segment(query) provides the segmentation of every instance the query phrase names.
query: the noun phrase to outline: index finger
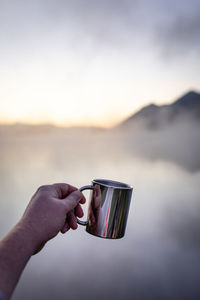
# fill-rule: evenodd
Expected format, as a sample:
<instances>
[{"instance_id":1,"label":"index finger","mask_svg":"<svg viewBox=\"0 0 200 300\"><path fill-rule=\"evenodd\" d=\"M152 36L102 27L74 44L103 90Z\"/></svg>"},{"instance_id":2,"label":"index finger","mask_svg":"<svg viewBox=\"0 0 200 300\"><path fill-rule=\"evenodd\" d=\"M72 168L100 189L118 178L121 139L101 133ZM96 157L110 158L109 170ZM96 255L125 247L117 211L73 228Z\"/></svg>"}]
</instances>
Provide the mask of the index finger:
<instances>
[{"instance_id":1,"label":"index finger","mask_svg":"<svg viewBox=\"0 0 200 300\"><path fill-rule=\"evenodd\" d=\"M69 184L63 183L56 183L52 185L55 187L57 194L58 198L62 199L63 198L64 198L70 194L71 193L77 190L77 188Z\"/></svg>"},{"instance_id":2,"label":"index finger","mask_svg":"<svg viewBox=\"0 0 200 300\"><path fill-rule=\"evenodd\" d=\"M86 201L86 199L84 195L83 194L82 192L82 197L80 201L79 202L80 204L84 204Z\"/></svg>"}]
</instances>

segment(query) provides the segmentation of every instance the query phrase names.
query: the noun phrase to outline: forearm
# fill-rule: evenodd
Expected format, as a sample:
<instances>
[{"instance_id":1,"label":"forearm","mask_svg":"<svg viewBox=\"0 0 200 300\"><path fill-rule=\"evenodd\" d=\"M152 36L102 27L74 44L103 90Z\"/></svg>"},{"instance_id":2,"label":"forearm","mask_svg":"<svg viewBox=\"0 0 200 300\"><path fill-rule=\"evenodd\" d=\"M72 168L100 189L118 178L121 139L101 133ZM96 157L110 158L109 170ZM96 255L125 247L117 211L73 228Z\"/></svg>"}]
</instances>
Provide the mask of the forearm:
<instances>
[{"instance_id":1,"label":"forearm","mask_svg":"<svg viewBox=\"0 0 200 300\"><path fill-rule=\"evenodd\" d=\"M54 185L41 186L33 196L22 218L9 234L0 241L0 288L6 300L9 300L14 290L22 272L28 261L31 256L41 250L41 249L47 241L55 237L67 224L67 230L65 232L70 228L75 229L77 228L77 221L73 211L75 210L78 217L83 217L83 212L79 203L84 204L85 200L84 196L73 186L64 183L52 184Z\"/></svg>"},{"instance_id":2,"label":"forearm","mask_svg":"<svg viewBox=\"0 0 200 300\"><path fill-rule=\"evenodd\" d=\"M33 253L35 248L34 241L31 236L23 227L20 223L13 228L11 232L0 241L0 288L6 300L10 299L13 292L21 274L26 264Z\"/></svg>"}]
</instances>

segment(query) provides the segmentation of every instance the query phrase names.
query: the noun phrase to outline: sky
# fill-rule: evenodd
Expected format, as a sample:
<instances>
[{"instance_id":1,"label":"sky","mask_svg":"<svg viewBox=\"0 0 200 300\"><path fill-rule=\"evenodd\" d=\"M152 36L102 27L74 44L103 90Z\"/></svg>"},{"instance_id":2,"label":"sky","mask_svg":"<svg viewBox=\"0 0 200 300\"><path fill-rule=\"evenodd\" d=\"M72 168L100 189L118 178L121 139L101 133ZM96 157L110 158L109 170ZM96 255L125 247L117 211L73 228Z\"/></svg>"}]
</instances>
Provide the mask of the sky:
<instances>
[{"instance_id":1,"label":"sky","mask_svg":"<svg viewBox=\"0 0 200 300\"><path fill-rule=\"evenodd\" d=\"M72 0L0 0L0 123L13 123L17 122L38 123L51 123L59 125L71 126L90 125L95 126L110 127L125 119L143 106L151 103L162 104L171 102L190 90L200 91L200 0L166 0L131 0Z\"/></svg>"}]
</instances>

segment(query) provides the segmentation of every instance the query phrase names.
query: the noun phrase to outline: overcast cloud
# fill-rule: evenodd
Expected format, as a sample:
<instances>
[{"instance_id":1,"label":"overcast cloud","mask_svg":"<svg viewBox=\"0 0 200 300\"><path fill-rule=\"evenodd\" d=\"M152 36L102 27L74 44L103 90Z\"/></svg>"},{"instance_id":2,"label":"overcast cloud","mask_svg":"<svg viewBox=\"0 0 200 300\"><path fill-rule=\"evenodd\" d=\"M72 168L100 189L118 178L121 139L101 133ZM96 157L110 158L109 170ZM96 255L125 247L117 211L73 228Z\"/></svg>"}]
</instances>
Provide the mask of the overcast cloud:
<instances>
[{"instance_id":1,"label":"overcast cloud","mask_svg":"<svg viewBox=\"0 0 200 300\"><path fill-rule=\"evenodd\" d=\"M200 21L200 6L198 1L194 0L190 1L131 1L127 0L121 1L117 0L103 1L92 0L60 1L51 0L47 1L4 1L0 0L0 30L1 48L8 50L11 46L20 47L24 46L27 48L33 44L39 46L42 42L54 43L59 42L60 46L64 46L82 50L85 46L89 50L107 47L111 48L115 50L127 49L131 52L145 45L156 51L160 50L175 56L181 52L187 54L188 50L194 51L199 51Z\"/></svg>"}]
</instances>

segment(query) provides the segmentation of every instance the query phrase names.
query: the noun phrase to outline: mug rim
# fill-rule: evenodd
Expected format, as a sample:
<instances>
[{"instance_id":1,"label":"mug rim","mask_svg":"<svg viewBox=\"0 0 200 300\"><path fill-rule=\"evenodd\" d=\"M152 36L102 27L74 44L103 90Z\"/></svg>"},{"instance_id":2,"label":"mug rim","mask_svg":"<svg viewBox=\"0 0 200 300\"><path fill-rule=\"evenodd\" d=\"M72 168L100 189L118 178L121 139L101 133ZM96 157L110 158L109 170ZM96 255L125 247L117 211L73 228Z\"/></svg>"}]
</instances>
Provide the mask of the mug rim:
<instances>
[{"instance_id":1,"label":"mug rim","mask_svg":"<svg viewBox=\"0 0 200 300\"><path fill-rule=\"evenodd\" d=\"M116 189L122 189L129 190L131 189L132 191L133 187L130 185L122 182L106 179L93 179L92 182L95 183L99 184L103 186L110 187Z\"/></svg>"}]
</instances>

